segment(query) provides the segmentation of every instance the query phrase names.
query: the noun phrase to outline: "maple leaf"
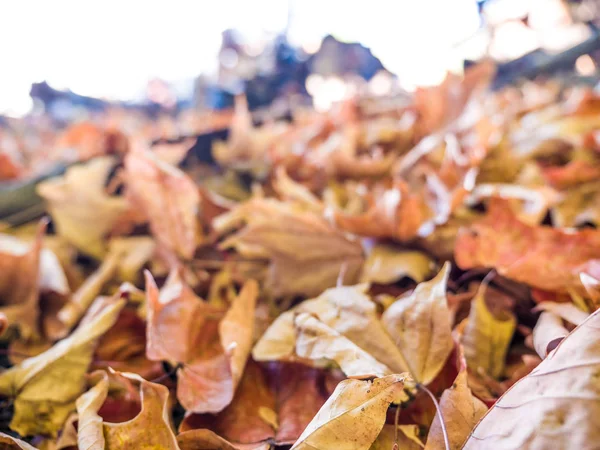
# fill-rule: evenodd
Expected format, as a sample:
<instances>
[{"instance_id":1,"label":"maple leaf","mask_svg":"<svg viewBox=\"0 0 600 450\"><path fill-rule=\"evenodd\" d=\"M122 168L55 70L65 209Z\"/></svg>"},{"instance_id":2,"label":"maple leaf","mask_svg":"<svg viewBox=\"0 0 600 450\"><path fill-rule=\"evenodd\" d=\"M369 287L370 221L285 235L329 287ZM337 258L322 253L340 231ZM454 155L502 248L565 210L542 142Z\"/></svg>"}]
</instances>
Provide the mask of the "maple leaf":
<instances>
[{"instance_id":1,"label":"maple leaf","mask_svg":"<svg viewBox=\"0 0 600 450\"><path fill-rule=\"evenodd\" d=\"M82 252L97 258L102 258L106 252L105 237L113 228L122 215L128 211L129 207L125 198L108 195L105 190L105 182L115 163L111 157L103 157L94 159L86 163L69 168L64 176L48 180L38 184L37 189L39 195L46 200L49 211L53 219L58 234Z\"/></svg>"},{"instance_id":2,"label":"maple leaf","mask_svg":"<svg viewBox=\"0 0 600 450\"><path fill-rule=\"evenodd\" d=\"M150 224L150 228L159 246L183 259L191 259L201 238L201 229L199 228L197 216L200 209L200 194L196 185L186 174L177 168L159 160L148 151L139 150L128 153L125 160L127 194L130 198L132 205L143 213Z\"/></svg>"},{"instance_id":3,"label":"maple leaf","mask_svg":"<svg viewBox=\"0 0 600 450\"><path fill-rule=\"evenodd\" d=\"M76 404L79 417L78 448L82 450L129 449L153 449L158 448L166 450L181 450L171 427L168 400L169 392L165 386L149 382L134 374L120 374L120 376L139 385L141 401L141 411L133 419L120 423L105 422L99 412L108 395L109 387L109 375L102 371L99 381L93 387L78 398Z\"/></svg>"},{"instance_id":4,"label":"maple leaf","mask_svg":"<svg viewBox=\"0 0 600 450\"><path fill-rule=\"evenodd\" d=\"M485 217L460 232L456 242L455 251L456 262L461 269L468 269L478 267L494 267L503 276L544 290L566 292L570 289L583 291L579 276L580 272L584 271L600 258L600 232L593 230L583 230L572 233L544 226L532 226L524 224L516 218L504 200L494 198L489 205L489 209Z\"/></svg>"},{"instance_id":5,"label":"maple leaf","mask_svg":"<svg viewBox=\"0 0 600 450\"><path fill-rule=\"evenodd\" d=\"M513 385L494 405L482 419L473 431L465 444L464 449L535 448L568 449L573 448L592 448L600 437L600 427L598 421L600 410L600 400L597 387L597 374L600 367L600 361L598 357L597 331L600 327L600 311L597 311L568 335L532 372Z\"/></svg>"},{"instance_id":6,"label":"maple leaf","mask_svg":"<svg viewBox=\"0 0 600 450\"><path fill-rule=\"evenodd\" d=\"M242 256L268 258L270 263L266 281L266 288L276 296L303 294L307 296L317 295L327 288L334 286L342 273L344 283L351 284L357 281L364 259L361 245L327 222L324 218L310 212L295 210L285 203L256 199L241 205L227 218L221 218L216 227L222 230L233 223L244 221L246 226L220 244L221 249L235 248Z\"/></svg>"},{"instance_id":7,"label":"maple leaf","mask_svg":"<svg viewBox=\"0 0 600 450\"><path fill-rule=\"evenodd\" d=\"M45 434L55 436L74 407L74 402L85 386L85 374L92 360L92 356L99 337L103 335L114 323L125 302L119 299L111 300L100 299L92 307L77 329L68 337L59 342L46 351L34 357L30 358L0 374L0 394L15 398L15 413L10 424L11 428L22 435Z\"/></svg>"},{"instance_id":8,"label":"maple leaf","mask_svg":"<svg viewBox=\"0 0 600 450\"><path fill-rule=\"evenodd\" d=\"M147 358L155 361L162 360L175 361L184 365L178 371L177 397L187 410L194 412L218 412L227 406L232 400L250 352L253 333L254 312L258 290L257 282L251 280L246 283L226 313L204 302L196 296L191 289L180 280L176 272L172 273L164 287L159 291L151 275L147 271L146 276L148 312L147 331Z\"/></svg>"}]
</instances>

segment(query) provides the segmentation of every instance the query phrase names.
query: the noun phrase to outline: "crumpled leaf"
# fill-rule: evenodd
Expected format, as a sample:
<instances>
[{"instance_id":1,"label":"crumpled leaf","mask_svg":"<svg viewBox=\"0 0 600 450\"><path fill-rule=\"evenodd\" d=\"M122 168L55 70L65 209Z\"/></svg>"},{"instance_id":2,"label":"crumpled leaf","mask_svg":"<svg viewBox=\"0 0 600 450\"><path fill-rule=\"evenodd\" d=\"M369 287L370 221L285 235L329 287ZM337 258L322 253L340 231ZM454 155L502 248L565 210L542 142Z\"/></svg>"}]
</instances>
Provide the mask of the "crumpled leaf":
<instances>
[{"instance_id":1,"label":"crumpled leaf","mask_svg":"<svg viewBox=\"0 0 600 450\"><path fill-rule=\"evenodd\" d=\"M64 176L45 181L37 185L38 194L46 200L58 234L77 248L81 252L97 258L102 258L106 252L106 245L104 239L122 215L130 208L125 198L108 195L105 189L105 182L115 163L114 159L110 157L100 157L80 165L70 167Z\"/></svg>"},{"instance_id":2,"label":"crumpled leaf","mask_svg":"<svg viewBox=\"0 0 600 450\"><path fill-rule=\"evenodd\" d=\"M597 374L600 369L597 334L600 327L600 313L598 310L567 336L531 373L520 380L499 399L483 418L471 434L464 447L466 449L535 448L569 449L574 448L593 448L600 438L600 427L597 422L600 415L600 403Z\"/></svg>"},{"instance_id":3,"label":"crumpled leaf","mask_svg":"<svg viewBox=\"0 0 600 450\"><path fill-rule=\"evenodd\" d=\"M533 344L536 351L541 358L545 358L560 342L565 337L570 333L564 326L560 317L555 315L550 312L543 312L540 316L532 333L533 335Z\"/></svg>"},{"instance_id":4,"label":"crumpled leaf","mask_svg":"<svg viewBox=\"0 0 600 450\"><path fill-rule=\"evenodd\" d=\"M427 384L435 378L445 363L453 348L451 315L447 305L446 294L446 285L450 270L450 264L446 263L438 275L428 282L420 283L412 294L400 298L385 311L381 319L384 326L398 347L409 367L411 375L419 382Z\"/></svg>"},{"instance_id":5,"label":"crumpled leaf","mask_svg":"<svg viewBox=\"0 0 600 450\"><path fill-rule=\"evenodd\" d=\"M595 230L580 230L572 233L544 226L529 226L519 221L504 200L493 199L490 203L486 216L458 234L455 249L455 256L458 266L464 270L479 267L495 268L500 275L548 291L566 292L570 289L584 291L578 276L583 271L590 270L594 276L594 261L600 259L600 232Z\"/></svg>"},{"instance_id":6,"label":"crumpled leaf","mask_svg":"<svg viewBox=\"0 0 600 450\"><path fill-rule=\"evenodd\" d=\"M363 267L361 278L361 282L371 282L383 284L391 284L396 282L406 276L409 277L418 283L423 282L431 272L433 262L424 252L401 250L390 245L380 244L376 244L370 251Z\"/></svg>"},{"instance_id":7,"label":"crumpled leaf","mask_svg":"<svg viewBox=\"0 0 600 450\"><path fill-rule=\"evenodd\" d=\"M25 442L21 440L5 434L0 432L0 447L4 450L18 449L27 450L37 450L36 448Z\"/></svg>"},{"instance_id":8,"label":"crumpled leaf","mask_svg":"<svg viewBox=\"0 0 600 450\"><path fill-rule=\"evenodd\" d=\"M352 284L357 281L364 259L361 245L328 223L324 218L312 213L295 210L282 203L257 199L244 203L230 214L229 219L221 218L219 227L223 230L225 223L232 221L242 221L247 224L244 228L221 243L220 248L234 248L245 257L270 259L270 264L265 285L275 296L292 295L300 295L311 296L320 294L325 289L336 285L338 278L342 277L343 284Z\"/></svg>"},{"instance_id":9,"label":"crumpled leaf","mask_svg":"<svg viewBox=\"0 0 600 450\"><path fill-rule=\"evenodd\" d=\"M475 426L483 416L487 410L487 408L484 403L473 395L467 383L467 372L463 369L459 373L452 386L445 390L440 400L439 404L445 426L447 432L451 450L459 450ZM425 449L428 450L444 449L444 440L441 425L441 418L437 413L430 428Z\"/></svg>"},{"instance_id":10,"label":"crumpled leaf","mask_svg":"<svg viewBox=\"0 0 600 450\"><path fill-rule=\"evenodd\" d=\"M385 423L387 409L392 402L399 402L402 398L404 385L407 380L407 375L391 375L371 381L348 380L342 381L308 426L291 449L315 449L322 450L350 448L356 450L368 450L379 434Z\"/></svg>"},{"instance_id":11,"label":"crumpled leaf","mask_svg":"<svg viewBox=\"0 0 600 450\"><path fill-rule=\"evenodd\" d=\"M151 230L159 246L183 259L191 259L198 243L201 238L201 231L199 227L197 217L200 207L200 194L196 185L186 174L177 168L159 160L149 152L139 151L131 151L125 159L127 195L130 196L132 204L144 214L150 225Z\"/></svg>"},{"instance_id":12,"label":"crumpled leaf","mask_svg":"<svg viewBox=\"0 0 600 450\"><path fill-rule=\"evenodd\" d=\"M187 410L199 413L220 411L232 401L235 390L240 380L251 349L254 325L254 313L258 291L258 284L253 279L247 282L225 314L219 309L205 303L194 294L192 290L179 279L175 271L160 292L151 276L147 271L146 276L148 312L147 333L147 355L150 360L168 360L184 364L178 371L177 398Z\"/></svg>"},{"instance_id":13,"label":"crumpled leaf","mask_svg":"<svg viewBox=\"0 0 600 450\"><path fill-rule=\"evenodd\" d=\"M15 398L15 413L10 424L10 428L22 435L46 434L55 436L72 410L76 399L85 387L84 376L92 360L92 356L98 339L113 325L126 301L119 299L107 301L102 298L92 306L76 330L69 336L39 355L25 360L20 364L0 373L0 394Z\"/></svg>"},{"instance_id":14,"label":"crumpled leaf","mask_svg":"<svg viewBox=\"0 0 600 450\"><path fill-rule=\"evenodd\" d=\"M39 316L39 285L41 277L40 273L42 238L45 232L46 224L42 223L38 230L34 243L23 253L19 251L15 252L12 245L8 248L0 248L0 312L4 314L9 325L15 324L19 327L21 335L25 338L38 338L40 334L38 322Z\"/></svg>"},{"instance_id":15,"label":"crumpled leaf","mask_svg":"<svg viewBox=\"0 0 600 450\"><path fill-rule=\"evenodd\" d=\"M105 373L101 373L97 384L77 399L77 410L79 417L78 446L79 450L142 449L180 450L176 438L171 428L168 400L169 392L165 386L149 382L134 374L120 374L125 378L139 384L142 405L139 414L130 420L122 423L116 423L104 422L99 412L107 397L109 386L109 376Z\"/></svg>"},{"instance_id":16,"label":"crumpled leaf","mask_svg":"<svg viewBox=\"0 0 600 450\"><path fill-rule=\"evenodd\" d=\"M391 370L382 364L347 338L307 313L301 313L296 316L294 323L298 335L296 339L296 353L301 357L313 360L327 359L335 361L346 375L353 378L364 378L383 377L391 374Z\"/></svg>"},{"instance_id":17,"label":"crumpled leaf","mask_svg":"<svg viewBox=\"0 0 600 450\"><path fill-rule=\"evenodd\" d=\"M294 354L298 333L295 322L295 316L304 313L314 315L323 324L346 338L380 363L388 367L394 372L399 373L407 370L408 366L393 340L385 330L377 315L375 304L364 294L369 285L356 285L328 289L315 299L305 301L294 308L281 314L267 330L255 346L252 353L256 361L283 360L291 358Z\"/></svg>"},{"instance_id":18,"label":"crumpled leaf","mask_svg":"<svg viewBox=\"0 0 600 450\"><path fill-rule=\"evenodd\" d=\"M486 284L481 284L471 304L471 309L461 339L468 367L476 373L482 370L488 375L497 379L503 374L507 352L516 327L516 319L511 313L505 312L502 319L496 318L488 308L485 299Z\"/></svg>"}]
</instances>

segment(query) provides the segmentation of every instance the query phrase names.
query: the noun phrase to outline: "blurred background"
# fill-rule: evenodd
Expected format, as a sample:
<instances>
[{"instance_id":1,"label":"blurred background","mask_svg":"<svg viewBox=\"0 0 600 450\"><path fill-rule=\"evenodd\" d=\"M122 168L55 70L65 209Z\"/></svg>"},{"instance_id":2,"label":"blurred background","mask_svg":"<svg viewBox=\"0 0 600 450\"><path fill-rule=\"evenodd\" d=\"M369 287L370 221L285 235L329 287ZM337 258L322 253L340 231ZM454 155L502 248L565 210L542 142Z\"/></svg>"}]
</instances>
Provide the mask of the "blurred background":
<instances>
[{"instance_id":1,"label":"blurred background","mask_svg":"<svg viewBox=\"0 0 600 450\"><path fill-rule=\"evenodd\" d=\"M18 117L43 111L65 121L81 114L81 108L102 108L94 99L174 109L187 107L221 109L231 107L233 95L246 91L251 109L271 103L276 98L308 95L318 110L352 93L361 78L373 94L386 94L395 87L409 91L441 82L447 70L461 72L466 62L489 57L503 64L533 52L533 57L508 71L519 72L539 62L540 56L562 52L592 38L598 2L551 0L423 0L372 0L368 2L348 0L224 0L215 2L185 0L159 1L73 0L0 2L0 40L2 44L0 79L0 115ZM595 72L594 55L577 60L577 70L586 75Z\"/></svg>"}]
</instances>

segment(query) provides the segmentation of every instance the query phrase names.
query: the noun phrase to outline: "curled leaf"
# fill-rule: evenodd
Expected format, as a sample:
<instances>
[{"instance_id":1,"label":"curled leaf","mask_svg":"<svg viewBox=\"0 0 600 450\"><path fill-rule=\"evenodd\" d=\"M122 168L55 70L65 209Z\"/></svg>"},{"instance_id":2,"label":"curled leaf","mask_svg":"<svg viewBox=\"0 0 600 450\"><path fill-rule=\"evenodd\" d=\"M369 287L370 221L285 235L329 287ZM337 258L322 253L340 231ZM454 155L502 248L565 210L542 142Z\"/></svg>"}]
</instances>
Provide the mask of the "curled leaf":
<instances>
[{"instance_id":1,"label":"curled leaf","mask_svg":"<svg viewBox=\"0 0 600 450\"><path fill-rule=\"evenodd\" d=\"M537 448L567 449L574 448L592 448L600 438L600 427L597 422L600 415L600 400L598 388L598 373L600 369L600 362L597 335L600 324L600 312L597 311L568 335L534 370L511 387L493 406L474 429L464 447L466 449Z\"/></svg>"},{"instance_id":2,"label":"curled leaf","mask_svg":"<svg viewBox=\"0 0 600 450\"><path fill-rule=\"evenodd\" d=\"M400 375L391 375L371 381L350 380L342 381L296 442L292 449L305 450L303 449L318 450L350 448L357 450L368 450L376 439L384 425L386 417L386 413L390 403L401 400L406 376Z\"/></svg>"},{"instance_id":3,"label":"curled leaf","mask_svg":"<svg viewBox=\"0 0 600 450\"><path fill-rule=\"evenodd\" d=\"M568 330L563 325L561 318L549 312L543 312L540 316L533 331L533 344L536 351L541 358L545 358L560 342L563 338L569 334Z\"/></svg>"}]
</instances>

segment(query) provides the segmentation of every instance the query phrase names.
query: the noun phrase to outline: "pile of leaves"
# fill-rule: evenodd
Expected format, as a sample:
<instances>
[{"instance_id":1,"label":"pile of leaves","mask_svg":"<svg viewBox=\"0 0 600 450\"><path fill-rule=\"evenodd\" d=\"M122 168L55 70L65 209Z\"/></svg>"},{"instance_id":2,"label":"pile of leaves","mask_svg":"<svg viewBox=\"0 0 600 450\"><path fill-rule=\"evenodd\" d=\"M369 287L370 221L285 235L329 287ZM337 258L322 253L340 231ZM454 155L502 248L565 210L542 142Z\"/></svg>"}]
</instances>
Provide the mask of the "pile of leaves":
<instances>
[{"instance_id":1,"label":"pile of leaves","mask_svg":"<svg viewBox=\"0 0 600 450\"><path fill-rule=\"evenodd\" d=\"M483 63L461 77L449 75L439 87L418 90L409 104L374 98L349 100L325 114L303 113L290 124L268 123L257 129L239 101L229 140L214 145L218 165L179 166L183 153L131 141L123 154L95 157L37 186L50 214L42 222L4 231L0 238L0 330L1 338L0 407L0 448L101 450L106 449L406 449L593 448L600 437L600 239L600 213L600 98L589 89L537 82L491 94L486 87L495 69Z\"/></svg>"}]
</instances>

